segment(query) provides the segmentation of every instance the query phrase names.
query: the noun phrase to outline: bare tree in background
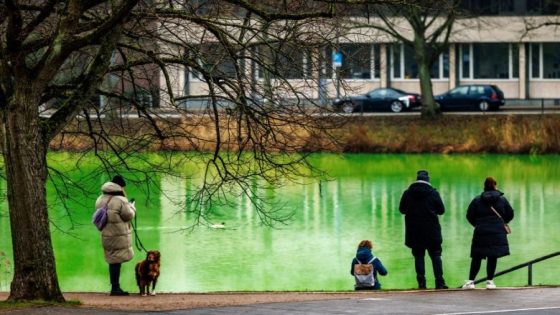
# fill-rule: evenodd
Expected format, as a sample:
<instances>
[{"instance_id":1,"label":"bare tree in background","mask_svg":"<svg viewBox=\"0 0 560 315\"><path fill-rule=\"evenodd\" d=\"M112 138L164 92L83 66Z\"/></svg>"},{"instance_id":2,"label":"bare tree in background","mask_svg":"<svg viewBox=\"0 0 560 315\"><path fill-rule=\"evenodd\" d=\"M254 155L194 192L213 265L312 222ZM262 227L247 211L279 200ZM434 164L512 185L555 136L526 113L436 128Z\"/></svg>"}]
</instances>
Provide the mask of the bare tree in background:
<instances>
[{"instance_id":1,"label":"bare tree in background","mask_svg":"<svg viewBox=\"0 0 560 315\"><path fill-rule=\"evenodd\" d=\"M347 23L354 24L355 29L375 29L392 37L414 51L414 55L418 70L418 76L420 83L420 89L422 97L422 118L432 118L438 115L439 111L434 100L430 71L431 67L438 59L440 55L448 49L448 43L453 27L458 15L459 0L439 0L435 1L413 0L396 1L381 3L373 1L364 0L348 2L348 6L355 6L363 8L362 16L368 17L366 22L361 19L352 19Z\"/></svg>"},{"instance_id":2,"label":"bare tree in background","mask_svg":"<svg viewBox=\"0 0 560 315\"><path fill-rule=\"evenodd\" d=\"M49 168L46 156L50 145L67 142L70 135L84 141L84 147L98 156L107 174L127 167L130 173L140 169L129 162L144 163L144 167L157 166L157 170L171 172L176 165L152 164L134 156L135 152L152 149L172 149L180 143L186 143L192 151L207 152L187 157L204 168L202 185L192 201L198 211L236 187L239 192L253 198L252 179L256 177L273 184L302 170L309 146L321 147L321 139L327 139L331 120L311 118L308 114L314 102L302 90L312 86L317 72L317 49L333 38L326 19L332 16L330 3L321 1L255 1L221 0L208 1L70 0L27 1L7 0L0 3L0 108L2 143L13 247L14 271L9 300L63 300L57 278L49 225L45 188L48 178L63 174ZM178 81L185 80L180 69L187 69L207 84L195 95L186 95ZM150 107L155 103L167 106L181 118L165 118ZM264 207L256 210L265 223L283 219ZM209 100L198 115L191 115L188 104L200 99ZM132 106L138 117L128 120L121 114ZM101 95L101 105L94 100ZM300 141L305 134L310 141Z\"/></svg>"}]
</instances>

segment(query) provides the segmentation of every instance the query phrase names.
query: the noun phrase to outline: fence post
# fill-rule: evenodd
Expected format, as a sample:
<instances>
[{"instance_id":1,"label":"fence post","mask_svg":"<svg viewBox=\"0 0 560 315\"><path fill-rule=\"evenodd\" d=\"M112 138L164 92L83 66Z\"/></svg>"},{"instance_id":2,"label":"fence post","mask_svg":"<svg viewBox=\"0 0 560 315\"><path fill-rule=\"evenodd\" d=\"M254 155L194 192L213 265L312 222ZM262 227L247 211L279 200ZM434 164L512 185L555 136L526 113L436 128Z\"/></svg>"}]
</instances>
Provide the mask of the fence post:
<instances>
[{"instance_id":1,"label":"fence post","mask_svg":"<svg viewBox=\"0 0 560 315\"><path fill-rule=\"evenodd\" d=\"M532 286L532 264L528 264L528 286Z\"/></svg>"},{"instance_id":2,"label":"fence post","mask_svg":"<svg viewBox=\"0 0 560 315\"><path fill-rule=\"evenodd\" d=\"M544 114L544 98L541 98L541 113Z\"/></svg>"}]
</instances>

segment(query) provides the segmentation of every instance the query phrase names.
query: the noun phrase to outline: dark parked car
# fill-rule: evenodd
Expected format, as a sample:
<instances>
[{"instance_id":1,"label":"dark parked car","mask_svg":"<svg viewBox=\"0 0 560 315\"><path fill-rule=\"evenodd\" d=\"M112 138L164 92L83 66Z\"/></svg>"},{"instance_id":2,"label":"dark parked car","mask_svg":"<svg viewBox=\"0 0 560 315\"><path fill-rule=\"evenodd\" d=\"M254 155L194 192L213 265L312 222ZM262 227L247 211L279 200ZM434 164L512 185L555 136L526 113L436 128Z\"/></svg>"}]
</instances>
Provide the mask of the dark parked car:
<instances>
[{"instance_id":1,"label":"dark parked car","mask_svg":"<svg viewBox=\"0 0 560 315\"><path fill-rule=\"evenodd\" d=\"M419 94L409 93L393 88L377 88L363 95L347 97L348 98L335 99L333 102L333 108L337 111L341 111L347 113L365 111L370 111L389 110L393 112L398 112L420 106L421 104Z\"/></svg>"},{"instance_id":2,"label":"dark parked car","mask_svg":"<svg viewBox=\"0 0 560 315\"><path fill-rule=\"evenodd\" d=\"M435 100L442 111L457 109L477 109L481 111L493 110L497 110L505 104L504 94L496 85L466 85L457 87L441 95L435 96Z\"/></svg>"}]
</instances>

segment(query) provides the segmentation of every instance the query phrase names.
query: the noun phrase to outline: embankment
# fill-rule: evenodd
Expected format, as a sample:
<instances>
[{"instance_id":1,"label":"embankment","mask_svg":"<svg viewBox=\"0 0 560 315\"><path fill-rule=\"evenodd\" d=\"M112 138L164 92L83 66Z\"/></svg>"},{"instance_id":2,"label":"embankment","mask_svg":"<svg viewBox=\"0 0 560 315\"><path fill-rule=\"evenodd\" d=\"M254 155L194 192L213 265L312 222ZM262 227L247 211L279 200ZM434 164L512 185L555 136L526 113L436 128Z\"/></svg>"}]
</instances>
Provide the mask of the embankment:
<instances>
[{"instance_id":1,"label":"embankment","mask_svg":"<svg viewBox=\"0 0 560 315\"><path fill-rule=\"evenodd\" d=\"M294 144L290 148L295 150L317 152L418 153L502 153L535 154L560 153L560 114L548 114L546 115L444 115L435 120L424 120L417 116L400 115L392 116L363 116L341 117L346 122L333 129L328 129L329 137L312 129L291 126L289 131L284 133L284 142ZM136 150L156 151L161 150L188 151L213 151L216 141L216 129L209 118L188 117L174 120L159 121L154 124L160 129L156 132L137 119L119 123L89 126L83 122L77 122L68 127L65 132L51 141L51 149L56 150L80 151L92 149L95 143L102 143L103 134L112 134L115 147L127 147ZM235 128L223 121L221 131L222 150L236 150L236 146L231 137ZM111 148L104 143L99 148L103 150ZM277 151L290 152L282 147Z\"/></svg>"}]
</instances>

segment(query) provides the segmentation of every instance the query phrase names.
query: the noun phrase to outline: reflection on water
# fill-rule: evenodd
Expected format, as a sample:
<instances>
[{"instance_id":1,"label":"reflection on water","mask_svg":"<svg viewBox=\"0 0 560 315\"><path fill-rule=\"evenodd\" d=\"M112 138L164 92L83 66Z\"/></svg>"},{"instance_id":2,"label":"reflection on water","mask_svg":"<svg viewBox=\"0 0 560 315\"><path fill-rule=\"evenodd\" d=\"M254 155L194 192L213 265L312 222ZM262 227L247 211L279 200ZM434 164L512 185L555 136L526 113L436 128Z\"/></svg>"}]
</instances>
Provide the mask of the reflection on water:
<instances>
[{"instance_id":1,"label":"reflection on water","mask_svg":"<svg viewBox=\"0 0 560 315\"><path fill-rule=\"evenodd\" d=\"M147 248L159 249L162 254L162 271L158 285L160 291L182 292L189 291L197 292L231 290L352 290L353 280L349 275L351 258L360 239L371 239L374 244L374 252L389 270L389 275L381 280L384 288L412 288L416 284L411 253L404 245L404 220L398 209L401 193L415 178L416 169L429 169L432 183L440 192L446 206L446 213L441 218L444 240L443 260L445 277L451 287L460 285L467 278L472 230L465 219L466 209L472 198L480 193L485 176L494 176L514 209L513 234L509 236L512 255L498 260L498 271L560 249L560 239L556 226L560 219L560 169L557 156L517 156L473 155L465 156L421 155L316 155L312 163L330 172L331 180L307 180L305 185L289 184L275 191L261 189L259 193L273 196L295 213L291 222L273 229L262 226L249 199L242 195L233 206L216 209L215 223L225 223L225 229L198 228L188 231L196 217L183 211L177 201L185 201L198 184L196 180L180 180L162 175L157 181L159 186L147 195L137 188L127 186L127 194L136 198L138 210L138 230L142 241ZM104 261L99 234L89 222L93 210L76 204L72 215L77 224L72 231L74 237L53 228L53 239L62 289L66 291L104 291L109 289L107 266ZM534 284L560 284L560 265L556 259L534 266ZM496 279L497 286L521 286L527 283L527 270L524 269ZM138 250L133 261L123 266L122 282L127 289L134 289L133 266L144 257ZM4 215L0 220L0 250L11 255L8 219ZM52 209L53 215L64 226L63 210L55 205ZM0 289L7 290L7 278L0 267ZM97 178L90 184L99 188L104 178ZM433 286L433 278L428 270L428 287ZM85 202L93 205L94 195Z\"/></svg>"}]
</instances>

